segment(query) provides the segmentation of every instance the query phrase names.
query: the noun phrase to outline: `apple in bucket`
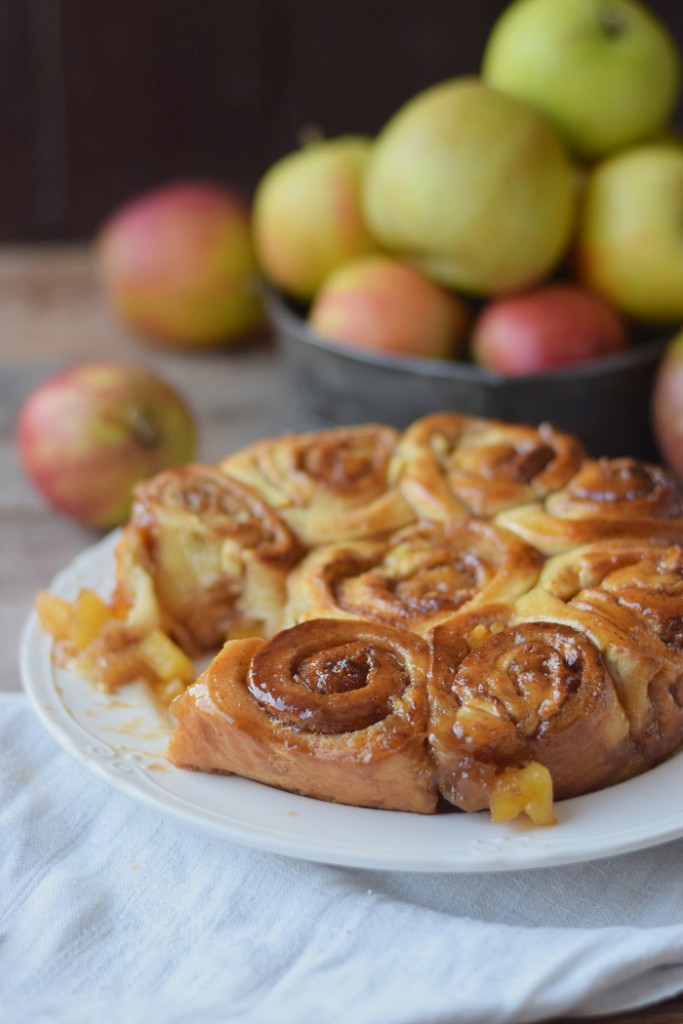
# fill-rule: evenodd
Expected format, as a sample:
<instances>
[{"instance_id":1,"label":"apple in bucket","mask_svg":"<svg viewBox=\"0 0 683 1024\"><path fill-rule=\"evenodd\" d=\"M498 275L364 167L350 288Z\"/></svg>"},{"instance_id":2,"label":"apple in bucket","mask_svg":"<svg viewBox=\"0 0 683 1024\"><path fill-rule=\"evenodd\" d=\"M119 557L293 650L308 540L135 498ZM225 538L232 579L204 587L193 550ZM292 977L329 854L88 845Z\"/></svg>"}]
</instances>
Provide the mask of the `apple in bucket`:
<instances>
[{"instance_id":1,"label":"apple in bucket","mask_svg":"<svg viewBox=\"0 0 683 1024\"><path fill-rule=\"evenodd\" d=\"M500 298L490 303L479 316L474 327L472 345L473 356L480 365L506 376L532 374L578 364L623 350L629 343L629 334L625 321L604 299L578 286L567 284L549 284L526 293Z\"/></svg>"},{"instance_id":2,"label":"apple in bucket","mask_svg":"<svg viewBox=\"0 0 683 1024\"><path fill-rule=\"evenodd\" d=\"M567 250L573 228L576 198L576 175L554 128L533 109L471 77L444 81L409 100L379 133L369 160L364 186L364 205L368 226L380 243L397 258L408 262L439 283L467 292L490 295L531 286L552 271Z\"/></svg>"},{"instance_id":3,"label":"apple in bucket","mask_svg":"<svg viewBox=\"0 0 683 1024\"><path fill-rule=\"evenodd\" d=\"M334 139L313 141L277 161L260 180L254 201L254 235L258 257L266 277L286 292L302 301L311 299L326 277L341 265L357 257L376 250L377 246L367 227L361 205L361 190L371 150L371 140L361 136L342 136Z\"/></svg>"},{"instance_id":4,"label":"apple in bucket","mask_svg":"<svg viewBox=\"0 0 683 1024\"><path fill-rule=\"evenodd\" d=\"M667 143L657 143L628 149L611 157L597 166L588 177L577 234L575 257L576 272L585 284L599 292L626 314L639 322L678 325L683 319L683 252L680 229L680 211L683 207L683 146Z\"/></svg>"},{"instance_id":5,"label":"apple in bucket","mask_svg":"<svg viewBox=\"0 0 683 1024\"><path fill-rule=\"evenodd\" d=\"M347 264L336 271L323 283L309 314L309 323L320 335L334 340L346 347L389 355L440 358L455 358L463 347L470 316L466 304L459 297L449 293L408 266L384 256L367 256Z\"/></svg>"},{"instance_id":6,"label":"apple in bucket","mask_svg":"<svg viewBox=\"0 0 683 1024\"><path fill-rule=\"evenodd\" d=\"M20 411L17 427L19 453L26 474L51 505L60 512L96 529L108 529L125 521L130 511L133 486L140 480L175 465L191 461L196 456L196 432L193 414L180 394L160 377L144 368L116 363L99 362L80 365L51 377L29 395Z\"/></svg>"},{"instance_id":7,"label":"apple in bucket","mask_svg":"<svg viewBox=\"0 0 683 1024\"><path fill-rule=\"evenodd\" d=\"M507 6L496 23L486 45L482 74L489 84L535 107L554 123L573 152L591 160L651 137L664 128L674 109L678 95L680 62L675 40L652 11L637 0L517 0Z\"/></svg>"}]
</instances>

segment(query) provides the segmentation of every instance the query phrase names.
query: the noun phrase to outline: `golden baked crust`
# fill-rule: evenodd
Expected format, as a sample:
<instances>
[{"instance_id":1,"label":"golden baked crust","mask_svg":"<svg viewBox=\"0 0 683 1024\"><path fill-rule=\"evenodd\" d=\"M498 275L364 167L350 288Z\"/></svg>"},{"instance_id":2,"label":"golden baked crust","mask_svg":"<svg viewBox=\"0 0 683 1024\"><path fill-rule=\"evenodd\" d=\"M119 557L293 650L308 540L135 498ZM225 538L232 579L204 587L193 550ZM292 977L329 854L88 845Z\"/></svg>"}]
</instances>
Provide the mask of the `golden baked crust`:
<instances>
[{"instance_id":1,"label":"golden baked crust","mask_svg":"<svg viewBox=\"0 0 683 1024\"><path fill-rule=\"evenodd\" d=\"M673 476L661 467L629 458L604 459L586 459L566 486L550 495L544 500L502 512L496 519L499 523L518 534L545 554L555 554L595 540L626 536L632 538L667 538L680 539L683 534L683 496Z\"/></svg>"},{"instance_id":2,"label":"golden baked crust","mask_svg":"<svg viewBox=\"0 0 683 1024\"><path fill-rule=\"evenodd\" d=\"M392 474L417 516L436 519L467 518L472 515L490 517L503 510L542 498L564 486L580 468L585 455L583 447L577 439L546 424L535 427L449 413L436 413L417 420L403 434L392 467Z\"/></svg>"},{"instance_id":3,"label":"golden baked crust","mask_svg":"<svg viewBox=\"0 0 683 1024\"><path fill-rule=\"evenodd\" d=\"M286 521L304 544L311 546L332 541L369 536L400 527L415 518L410 506L391 482L388 473L399 435L393 428L374 424L287 436L258 442L223 460L220 467L226 474L247 484L260 494Z\"/></svg>"},{"instance_id":4,"label":"golden baked crust","mask_svg":"<svg viewBox=\"0 0 683 1024\"><path fill-rule=\"evenodd\" d=\"M428 719L426 683L429 660L428 644L414 633L362 620L311 620L281 632L267 644L257 639L228 642L192 688L173 703L178 725L168 748L168 759L178 766L207 771L236 773L278 787L327 800L356 805L427 813L435 811L437 797L432 764L425 747Z\"/></svg>"},{"instance_id":5,"label":"golden baked crust","mask_svg":"<svg viewBox=\"0 0 683 1024\"><path fill-rule=\"evenodd\" d=\"M613 784L655 765L683 745L683 495L674 477L662 468L630 459L588 459L578 440L547 425L533 427L440 412L419 420L402 433L377 424L293 435L256 443L213 466L196 465L168 471L138 488L132 517L117 548L117 587L109 606L87 593L71 606L43 594L40 605L45 626L58 640L57 653L108 690L142 677L168 702L178 721L167 754L174 764L203 771L230 772L329 801L430 813L439 796L468 812L489 806L504 817L516 802L541 824L552 821L551 801ZM195 683L187 656L225 645Z\"/></svg>"},{"instance_id":6,"label":"golden baked crust","mask_svg":"<svg viewBox=\"0 0 683 1024\"><path fill-rule=\"evenodd\" d=\"M290 623L316 617L366 617L424 634L440 622L453 617L455 613L496 601L511 603L533 586L539 574L542 558L537 551L511 533L481 519L433 521L423 519L383 538L324 546L312 551L289 576L285 620Z\"/></svg>"},{"instance_id":7,"label":"golden baked crust","mask_svg":"<svg viewBox=\"0 0 683 1024\"><path fill-rule=\"evenodd\" d=\"M471 811L488 807L494 783L502 769L538 762L550 770L556 798L575 796L626 777L636 756L628 724L613 681L596 645L580 630L564 624L529 621L492 632L472 648L456 623L437 627L432 637L432 662L430 676L430 746L436 762L439 791L460 809Z\"/></svg>"}]
</instances>

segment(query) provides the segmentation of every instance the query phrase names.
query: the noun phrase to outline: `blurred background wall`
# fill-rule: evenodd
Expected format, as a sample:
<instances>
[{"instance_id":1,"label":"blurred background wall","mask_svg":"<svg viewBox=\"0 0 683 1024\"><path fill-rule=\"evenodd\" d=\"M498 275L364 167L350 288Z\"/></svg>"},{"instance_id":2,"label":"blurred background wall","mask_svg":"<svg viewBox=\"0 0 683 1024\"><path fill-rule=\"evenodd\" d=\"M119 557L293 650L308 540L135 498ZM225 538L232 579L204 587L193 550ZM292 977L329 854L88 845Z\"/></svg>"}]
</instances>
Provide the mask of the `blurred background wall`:
<instances>
[{"instance_id":1,"label":"blurred background wall","mask_svg":"<svg viewBox=\"0 0 683 1024\"><path fill-rule=\"evenodd\" d=\"M507 0L134 0L0 0L0 241L80 238L89 236L114 205L148 186L177 177L208 177L234 184L248 196L271 161L295 147L305 131L374 133L404 100L429 84L452 75L478 71L485 37ZM650 5L683 45L683 3L679 0L650 0Z\"/></svg>"}]
</instances>

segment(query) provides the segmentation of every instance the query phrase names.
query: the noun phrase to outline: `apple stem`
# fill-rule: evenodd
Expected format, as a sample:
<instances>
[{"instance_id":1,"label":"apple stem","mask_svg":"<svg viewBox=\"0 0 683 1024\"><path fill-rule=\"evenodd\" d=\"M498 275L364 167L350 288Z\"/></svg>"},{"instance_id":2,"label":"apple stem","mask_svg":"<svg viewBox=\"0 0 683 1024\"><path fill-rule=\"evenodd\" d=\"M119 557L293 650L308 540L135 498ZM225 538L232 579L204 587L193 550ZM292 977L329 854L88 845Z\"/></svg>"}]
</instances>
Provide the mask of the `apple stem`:
<instances>
[{"instance_id":1,"label":"apple stem","mask_svg":"<svg viewBox=\"0 0 683 1024\"><path fill-rule=\"evenodd\" d=\"M300 127L298 134L298 144L302 149L311 144L325 140L325 133L319 125L307 123Z\"/></svg>"},{"instance_id":2,"label":"apple stem","mask_svg":"<svg viewBox=\"0 0 683 1024\"><path fill-rule=\"evenodd\" d=\"M158 446L160 439L159 431L155 420L148 410L138 406L130 409L127 416L127 422L137 442L144 448L153 449Z\"/></svg>"},{"instance_id":3,"label":"apple stem","mask_svg":"<svg viewBox=\"0 0 683 1024\"><path fill-rule=\"evenodd\" d=\"M622 10L611 4L602 7L599 13L599 18L601 29L607 37L617 37L622 35L627 25L627 21Z\"/></svg>"}]
</instances>

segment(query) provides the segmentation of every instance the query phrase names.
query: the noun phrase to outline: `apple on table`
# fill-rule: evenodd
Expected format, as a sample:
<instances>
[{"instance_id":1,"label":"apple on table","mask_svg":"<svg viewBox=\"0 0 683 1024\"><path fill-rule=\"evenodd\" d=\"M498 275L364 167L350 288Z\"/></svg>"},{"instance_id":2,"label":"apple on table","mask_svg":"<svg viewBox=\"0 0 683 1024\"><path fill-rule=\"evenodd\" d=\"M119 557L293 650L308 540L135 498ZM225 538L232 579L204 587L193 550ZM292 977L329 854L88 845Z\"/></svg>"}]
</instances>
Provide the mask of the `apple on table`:
<instances>
[{"instance_id":1,"label":"apple on table","mask_svg":"<svg viewBox=\"0 0 683 1024\"><path fill-rule=\"evenodd\" d=\"M184 398L161 377L143 368L119 363L100 362L80 365L51 377L28 396L20 411L17 427L19 452L25 473L54 508L92 528L107 529L126 521L130 510L133 486L141 480L167 468L194 460L196 453L196 430L194 416Z\"/></svg>"},{"instance_id":2,"label":"apple on table","mask_svg":"<svg viewBox=\"0 0 683 1024\"><path fill-rule=\"evenodd\" d=\"M162 347L189 350L215 349L234 342L254 329L263 318L258 269L251 236L249 208L232 190L205 182L183 182L155 188L125 204L110 217L100 231L97 250L104 289L112 308L122 321Z\"/></svg>"},{"instance_id":3,"label":"apple on table","mask_svg":"<svg viewBox=\"0 0 683 1024\"><path fill-rule=\"evenodd\" d=\"M656 442L663 459L683 482L683 332L679 332L669 344L659 365L654 383L652 395L652 424Z\"/></svg>"}]
</instances>

